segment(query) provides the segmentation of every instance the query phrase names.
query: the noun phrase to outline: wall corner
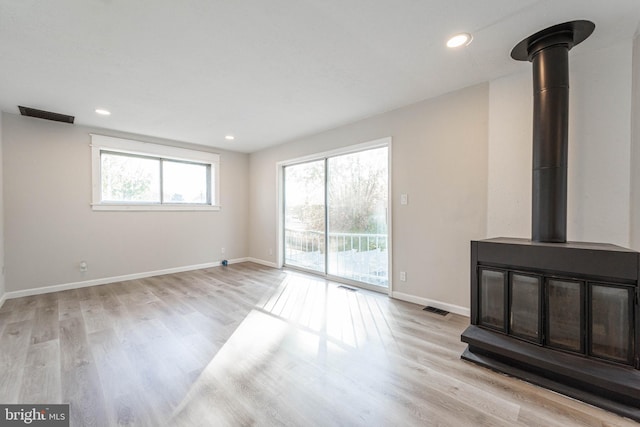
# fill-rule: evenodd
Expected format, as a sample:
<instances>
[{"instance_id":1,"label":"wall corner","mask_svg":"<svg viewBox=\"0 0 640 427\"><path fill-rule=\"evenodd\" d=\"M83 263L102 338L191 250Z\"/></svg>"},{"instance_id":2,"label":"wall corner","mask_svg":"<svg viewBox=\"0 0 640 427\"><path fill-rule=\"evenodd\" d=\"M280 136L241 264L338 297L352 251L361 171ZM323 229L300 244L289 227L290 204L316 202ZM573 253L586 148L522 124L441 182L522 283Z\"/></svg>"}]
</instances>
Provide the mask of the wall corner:
<instances>
[{"instance_id":1,"label":"wall corner","mask_svg":"<svg viewBox=\"0 0 640 427\"><path fill-rule=\"evenodd\" d=\"M630 222L629 226L630 234L629 238L630 246L636 250L640 250L640 30L637 31L632 44L632 75L631 90L632 94L631 105L631 112L630 171Z\"/></svg>"}]
</instances>

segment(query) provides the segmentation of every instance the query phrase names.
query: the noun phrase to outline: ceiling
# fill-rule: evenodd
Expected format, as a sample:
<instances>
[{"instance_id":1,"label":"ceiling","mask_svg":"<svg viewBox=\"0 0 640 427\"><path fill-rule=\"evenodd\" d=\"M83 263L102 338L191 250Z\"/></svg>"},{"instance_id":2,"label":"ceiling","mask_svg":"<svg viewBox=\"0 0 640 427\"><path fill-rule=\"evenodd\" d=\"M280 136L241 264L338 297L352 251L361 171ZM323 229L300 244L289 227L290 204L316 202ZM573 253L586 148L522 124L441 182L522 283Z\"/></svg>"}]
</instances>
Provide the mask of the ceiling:
<instances>
[{"instance_id":1,"label":"ceiling","mask_svg":"<svg viewBox=\"0 0 640 427\"><path fill-rule=\"evenodd\" d=\"M328 129L504 75L529 69L530 65L509 59L511 48L523 38L550 25L577 19L590 19L597 25L593 36L574 50L594 50L634 37L640 22L640 0L323 0L56 0L0 0L0 110L18 115L17 104L76 116L76 123L245 152L250 152ZM445 47L446 38L460 31L472 32L475 40L467 47L454 50ZM109 109L111 116L97 116L95 108ZM227 134L236 135L233 141L224 140Z\"/></svg>"}]
</instances>

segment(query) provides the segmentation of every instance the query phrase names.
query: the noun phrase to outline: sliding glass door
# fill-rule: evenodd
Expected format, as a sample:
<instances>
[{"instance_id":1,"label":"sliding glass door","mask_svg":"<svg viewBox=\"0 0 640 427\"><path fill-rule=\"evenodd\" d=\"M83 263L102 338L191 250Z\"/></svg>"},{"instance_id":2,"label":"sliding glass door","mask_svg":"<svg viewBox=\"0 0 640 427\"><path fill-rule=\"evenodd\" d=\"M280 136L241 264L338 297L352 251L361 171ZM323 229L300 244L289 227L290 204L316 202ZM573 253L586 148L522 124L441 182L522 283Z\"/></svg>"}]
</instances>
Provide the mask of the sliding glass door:
<instances>
[{"instance_id":1,"label":"sliding glass door","mask_svg":"<svg viewBox=\"0 0 640 427\"><path fill-rule=\"evenodd\" d=\"M285 202L284 211L284 240L285 264L324 273L326 269L325 233L326 229L325 178L325 160L311 162L288 166L284 170L284 198Z\"/></svg>"},{"instance_id":2,"label":"sliding glass door","mask_svg":"<svg viewBox=\"0 0 640 427\"><path fill-rule=\"evenodd\" d=\"M311 162L284 166L284 244L285 264L366 284L388 287L388 147L384 146L348 154L334 156Z\"/></svg>"}]
</instances>

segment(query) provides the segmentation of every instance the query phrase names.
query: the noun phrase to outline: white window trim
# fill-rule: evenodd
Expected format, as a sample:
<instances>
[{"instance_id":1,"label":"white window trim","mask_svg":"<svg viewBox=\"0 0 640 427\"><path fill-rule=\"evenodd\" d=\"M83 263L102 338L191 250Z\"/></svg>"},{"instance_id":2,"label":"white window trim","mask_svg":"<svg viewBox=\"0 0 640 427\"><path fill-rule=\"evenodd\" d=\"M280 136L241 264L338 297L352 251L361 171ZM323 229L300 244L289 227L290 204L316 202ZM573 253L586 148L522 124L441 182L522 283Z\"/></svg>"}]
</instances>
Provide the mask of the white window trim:
<instances>
[{"instance_id":1,"label":"white window trim","mask_svg":"<svg viewBox=\"0 0 640 427\"><path fill-rule=\"evenodd\" d=\"M92 164L92 209L96 211L220 211L219 173L220 155L213 153L138 141L95 134L90 134L91 138ZM103 150L128 154L152 156L173 160L203 163L211 166L211 185L212 197L211 204L178 204L120 203L101 203L101 164L100 155Z\"/></svg>"}]
</instances>

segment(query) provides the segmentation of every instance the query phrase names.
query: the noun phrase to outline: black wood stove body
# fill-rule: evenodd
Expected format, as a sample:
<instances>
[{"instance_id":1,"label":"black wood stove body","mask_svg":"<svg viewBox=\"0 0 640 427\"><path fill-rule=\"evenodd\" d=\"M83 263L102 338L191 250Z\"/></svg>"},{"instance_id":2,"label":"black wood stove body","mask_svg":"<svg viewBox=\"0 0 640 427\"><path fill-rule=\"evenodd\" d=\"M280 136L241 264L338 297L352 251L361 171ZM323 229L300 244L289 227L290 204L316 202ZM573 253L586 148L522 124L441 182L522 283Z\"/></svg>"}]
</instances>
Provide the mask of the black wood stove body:
<instances>
[{"instance_id":1,"label":"black wood stove body","mask_svg":"<svg viewBox=\"0 0 640 427\"><path fill-rule=\"evenodd\" d=\"M545 29L520 42L510 54L514 59L531 61L533 65L534 111L532 202L532 239L498 238L471 242L471 324L460 337L468 346L462 358L497 371L503 372L640 421L640 253L611 244L566 242L568 107L568 51L587 38L594 31L595 25L588 21L573 21Z\"/></svg>"},{"instance_id":2,"label":"black wood stove body","mask_svg":"<svg viewBox=\"0 0 640 427\"><path fill-rule=\"evenodd\" d=\"M498 238L471 242L471 324L461 337L469 346L461 357L489 368L515 376L631 418L640 422L640 315L638 304L638 281L640 273L640 253L612 245L581 243L538 243L523 239Z\"/></svg>"}]
</instances>

